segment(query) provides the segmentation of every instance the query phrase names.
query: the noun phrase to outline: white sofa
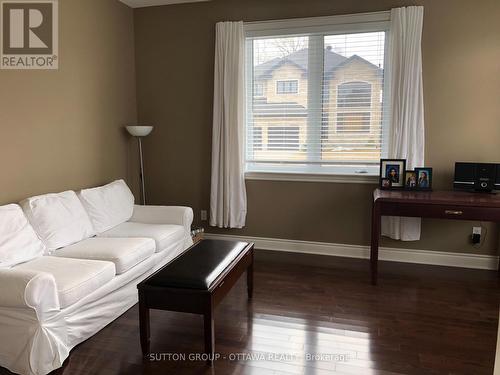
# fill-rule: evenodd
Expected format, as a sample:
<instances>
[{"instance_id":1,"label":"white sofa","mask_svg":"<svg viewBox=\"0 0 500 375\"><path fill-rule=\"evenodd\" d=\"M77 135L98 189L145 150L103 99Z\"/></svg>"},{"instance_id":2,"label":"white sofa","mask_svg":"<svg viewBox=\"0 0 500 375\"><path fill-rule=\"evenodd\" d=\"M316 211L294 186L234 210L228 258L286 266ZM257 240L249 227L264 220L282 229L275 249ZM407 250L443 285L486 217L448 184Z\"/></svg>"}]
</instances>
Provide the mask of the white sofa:
<instances>
[{"instance_id":1,"label":"white sofa","mask_svg":"<svg viewBox=\"0 0 500 375\"><path fill-rule=\"evenodd\" d=\"M72 348L92 336L137 303L136 284L169 262L192 244L190 229L193 217L191 207L134 206L134 197L122 179L105 186L76 192L71 191L28 198L20 203L0 207L0 366L21 374L46 374L62 365Z\"/></svg>"}]
</instances>

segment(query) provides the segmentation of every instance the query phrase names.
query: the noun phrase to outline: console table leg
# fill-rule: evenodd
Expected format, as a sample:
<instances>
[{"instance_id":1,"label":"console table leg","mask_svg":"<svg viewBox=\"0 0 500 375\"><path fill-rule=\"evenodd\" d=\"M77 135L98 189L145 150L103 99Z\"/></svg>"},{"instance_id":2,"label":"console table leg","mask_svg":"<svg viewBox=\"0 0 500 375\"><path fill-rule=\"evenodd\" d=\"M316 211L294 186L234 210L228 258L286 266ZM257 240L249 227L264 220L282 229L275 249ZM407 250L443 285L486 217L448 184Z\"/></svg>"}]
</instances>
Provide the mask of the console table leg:
<instances>
[{"instance_id":1,"label":"console table leg","mask_svg":"<svg viewBox=\"0 0 500 375\"><path fill-rule=\"evenodd\" d=\"M251 299L252 299L253 295L253 252L252 250L251 259L251 263L247 269L247 288L248 298Z\"/></svg>"},{"instance_id":2,"label":"console table leg","mask_svg":"<svg viewBox=\"0 0 500 375\"><path fill-rule=\"evenodd\" d=\"M142 352L144 356L148 355L150 352L150 322L149 309L146 304L143 297L141 297L141 293L139 293L139 310L140 332L140 336L141 346Z\"/></svg>"},{"instance_id":3,"label":"console table leg","mask_svg":"<svg viewBox=\"0 0 500 375\"><path fill-rule=\"evenodd\" d=\"M208 356L207 365L212 366L214 357L215 338L214 331L214 312L213 305L210 301L204 314L204 332L205 348L205 352Z\"/></svg>"},{"instance_id":4,"label":"console table leg","mask_svg":"<svg viewBox=\"0 0 500 375\"><path fill-rule=\"evenodd\" d=\"M497 271L498 269L497 274L500 279L500 258L499 256L499 261ZM496 253L500 253L500 245L499 247L499 251Z\"/></svg>"},{"instance_id":5,"label":"console table leg","mask_svg":"<svg viewBox=\"0 0 500 375\"><path fill-rule=\"evenodd\" d=\"M370 263L371 265L371 279L372 285L377 285L378 273L378 260L379 244L381 228L381 218L379 206L376 202L374 202L372 212L372 222L371 245Z\"/></svg>"}]
</instances>

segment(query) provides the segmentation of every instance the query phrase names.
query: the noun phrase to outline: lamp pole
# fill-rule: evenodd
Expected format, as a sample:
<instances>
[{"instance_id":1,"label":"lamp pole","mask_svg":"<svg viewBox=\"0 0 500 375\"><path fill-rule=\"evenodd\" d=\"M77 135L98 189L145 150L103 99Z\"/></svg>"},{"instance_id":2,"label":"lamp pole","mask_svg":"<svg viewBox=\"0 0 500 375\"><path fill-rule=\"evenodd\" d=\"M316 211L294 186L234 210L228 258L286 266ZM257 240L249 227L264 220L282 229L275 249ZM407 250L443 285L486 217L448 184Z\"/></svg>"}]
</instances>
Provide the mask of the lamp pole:
<instances>
[{"instance_id":1,"label":"lamp pole","mask_svg":"<svg viewBox=\"0 0 500 375\"><path fill-rule=\"evenodd\" d=\"M126 126L126 130L127 130L129 134L138 139L139 158L140 164L140 184L141 204L146 206L145 178L144 173L144 164L142 142L142 137L148 136L153 130L153 126Z\"/></svg>"},{"instance_id":2,"label":"lamp pole","mask_svg":"<svg viewBox=\"0 0 500 375\"><path fill-rule=\"evenodd\" d=\"M137 137L138 141L139 150L140 158L140 171L141 189L142 205L146 205L145 181L144 173L144 169L143 154L141 137Z\"/></svg>"}]
</instances>

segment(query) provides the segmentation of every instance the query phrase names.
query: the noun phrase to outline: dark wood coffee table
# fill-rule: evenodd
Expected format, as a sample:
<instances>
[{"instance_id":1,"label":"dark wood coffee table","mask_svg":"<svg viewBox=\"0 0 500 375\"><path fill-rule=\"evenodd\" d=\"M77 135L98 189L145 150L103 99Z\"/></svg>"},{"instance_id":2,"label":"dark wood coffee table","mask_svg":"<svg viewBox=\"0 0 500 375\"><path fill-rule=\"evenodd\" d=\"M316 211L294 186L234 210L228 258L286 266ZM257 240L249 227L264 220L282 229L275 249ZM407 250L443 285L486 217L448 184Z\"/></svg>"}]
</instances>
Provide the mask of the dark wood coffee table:
<instances>
[{"instance_id":1,"label":"dark wood coffee table","mask_svg":"<svg viewBox=\"0 0 500 375\"><path fill-rule=\"evenodd\" d=\"M200 314L204 316L205 352L208 364L213 364L215 343L214 336L214 309L237 281L243 273L247 271L247 288L248 298L252 299L253 289L253 243L216 240L202 240L191 247L167 265L146 279L138 285L140 317L140 334L142 351L145 356L150 353L150 326L149 309L155 309Z\"/></svg>"}]
</instances>

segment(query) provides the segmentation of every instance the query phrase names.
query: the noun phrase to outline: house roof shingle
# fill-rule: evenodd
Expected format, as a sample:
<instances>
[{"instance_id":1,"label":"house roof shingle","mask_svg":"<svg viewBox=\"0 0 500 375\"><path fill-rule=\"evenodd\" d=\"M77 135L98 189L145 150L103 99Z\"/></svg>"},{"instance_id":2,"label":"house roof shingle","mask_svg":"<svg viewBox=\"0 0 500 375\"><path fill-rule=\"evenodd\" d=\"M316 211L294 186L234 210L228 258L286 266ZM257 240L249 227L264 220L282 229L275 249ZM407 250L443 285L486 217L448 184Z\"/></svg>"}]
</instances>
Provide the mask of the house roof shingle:
<instances>
[{"instance_id":1,"label":"house roof shingle","mask_svg":"<svg viewBox=\"0 0 500 375\"><path fill-rule=\"evenodd\" d=\"M308 68L308 53L309 55L308 47L300 50L283 57L278 57L258 65L254 69L254 74L256 79L264 79L269 78L274 70L287 63L294 65L306 72ZM324 52L325 64L325 73L330 73L337 68L346 64L354 60L359 60L370 65L376 69L380 68L358 55L354 55L348 58L334 52L330 48L326 48Z\"/></svg>"}]
</instances>

